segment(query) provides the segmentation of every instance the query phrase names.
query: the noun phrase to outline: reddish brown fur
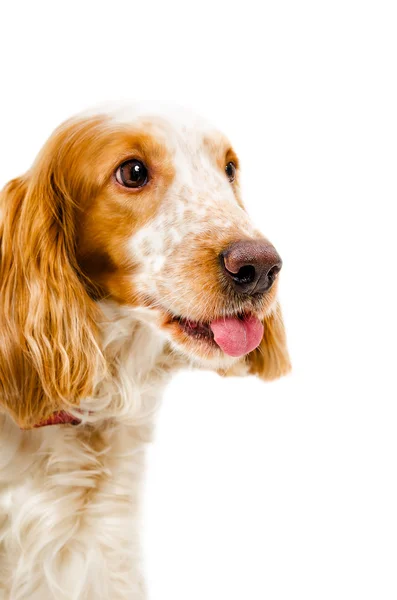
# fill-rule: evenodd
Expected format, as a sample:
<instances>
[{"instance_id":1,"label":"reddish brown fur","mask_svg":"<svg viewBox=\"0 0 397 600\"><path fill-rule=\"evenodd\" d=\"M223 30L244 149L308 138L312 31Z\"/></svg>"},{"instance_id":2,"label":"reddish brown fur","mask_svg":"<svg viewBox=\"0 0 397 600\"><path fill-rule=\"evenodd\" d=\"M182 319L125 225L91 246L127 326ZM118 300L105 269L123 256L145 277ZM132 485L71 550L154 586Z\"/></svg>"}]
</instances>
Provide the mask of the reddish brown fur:
<instances>
[{"instance_id":1,"label":"reddish brown fur","mask_svg":"<svg viewBox=\"0 0 397 600\"><path fill-rule=\"evenodd\" d=\"M75 258L75 241L74 208L71 201L63 194L61 199L56 175L44 155L30 176L11 182L3 192L2 205L5 212L1 243L0 288L0 394L2 403L22 426L28 426L50 415L53 411L66 403L77 404L80 398L91 393L93 377L101 362L101 355L96 340L96 309L82 284Z\"/></svg>"},{"instance_id":2,"label":"reddish brown fur","mask_svg":"<svg viewBox=\"0 0 397 600\"><path fill-rule=\"evenodd\" d=\"M249 373L260 377L266 380L271 380L276 379L286 374L291 370L291 366L286 341L285 329L280 306L277 304L276 309L271 312L264 320L264 336L259 347L253 351L246 357L246 361L249 367Z\"/></svg>"}]
</instances>

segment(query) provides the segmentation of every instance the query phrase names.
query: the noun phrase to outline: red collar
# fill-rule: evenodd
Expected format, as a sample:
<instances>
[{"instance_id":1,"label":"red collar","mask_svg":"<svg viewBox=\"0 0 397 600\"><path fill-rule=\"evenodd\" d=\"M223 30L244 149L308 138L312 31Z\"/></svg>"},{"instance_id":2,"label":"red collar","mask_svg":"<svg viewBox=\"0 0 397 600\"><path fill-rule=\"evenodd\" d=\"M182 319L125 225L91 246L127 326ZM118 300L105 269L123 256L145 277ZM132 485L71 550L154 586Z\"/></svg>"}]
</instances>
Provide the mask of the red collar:
<instances>
[{"instance_id":1,"label":"red collar","mask_svg":"<svg viewBox=\"0 0 397 600\"><path fill-rule=\"evenodd\" d=\"M73 425L77 425L81 423L81 420L70 414L65 411L59 411L54 413L49 417L34 426L34 428L37 428L50 425L69 424Z\"/></svg>"}]
</instances>

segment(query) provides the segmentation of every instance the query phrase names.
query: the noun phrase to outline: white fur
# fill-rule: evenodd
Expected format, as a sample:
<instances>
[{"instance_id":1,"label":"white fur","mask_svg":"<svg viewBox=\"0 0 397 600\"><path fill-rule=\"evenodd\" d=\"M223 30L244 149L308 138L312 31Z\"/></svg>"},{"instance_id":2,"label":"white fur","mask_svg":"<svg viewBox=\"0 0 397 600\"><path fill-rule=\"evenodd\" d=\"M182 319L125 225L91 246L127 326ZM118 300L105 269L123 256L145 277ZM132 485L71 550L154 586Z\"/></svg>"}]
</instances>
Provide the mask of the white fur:
<instances>
[{"instance_id":1,"label":"white fur","mask_svg":"<svg viewBox=\"0 0 397 600\"><path fill-rule=\"evenodd\" d=\"M144 460L144 446L150 441L154 415L167 375L159 367L165 340L149 325L136 318L134 311L121 310L109 304L103 306L108 322L103 328L105 353L114 366L111 378L98 383L94 398L88 398L81 406L88 411L81 426L58 425L22 432L6 415L0 416L0 556L0 600L47 600L55 598L61 600L141 600L146 597L142 580L138 539L139 511L138 494Z\"/></svg>"}]
</instances>

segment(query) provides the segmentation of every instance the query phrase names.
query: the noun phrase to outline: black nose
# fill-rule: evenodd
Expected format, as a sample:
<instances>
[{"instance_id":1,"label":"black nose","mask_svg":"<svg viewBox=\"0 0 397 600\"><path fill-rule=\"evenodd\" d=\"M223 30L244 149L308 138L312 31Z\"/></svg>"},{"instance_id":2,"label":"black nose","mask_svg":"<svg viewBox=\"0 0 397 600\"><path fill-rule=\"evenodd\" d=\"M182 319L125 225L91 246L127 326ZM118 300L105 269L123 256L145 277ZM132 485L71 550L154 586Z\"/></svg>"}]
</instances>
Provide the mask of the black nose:
<instances>
[{"instance_id":1,"label":"black nose","mask_svg":"<svg viewBox=\"0 0 397 600\"><path fill-rule=\"evenodd\" d=\"M282 266L282 262L280 257L274 247L267 240L252 240L240 241L233 243L220 254L220 258L224 272L232 283L236 291L240 293L250 295L264 293L270 290Z\"/></svg>"}]
</instances>

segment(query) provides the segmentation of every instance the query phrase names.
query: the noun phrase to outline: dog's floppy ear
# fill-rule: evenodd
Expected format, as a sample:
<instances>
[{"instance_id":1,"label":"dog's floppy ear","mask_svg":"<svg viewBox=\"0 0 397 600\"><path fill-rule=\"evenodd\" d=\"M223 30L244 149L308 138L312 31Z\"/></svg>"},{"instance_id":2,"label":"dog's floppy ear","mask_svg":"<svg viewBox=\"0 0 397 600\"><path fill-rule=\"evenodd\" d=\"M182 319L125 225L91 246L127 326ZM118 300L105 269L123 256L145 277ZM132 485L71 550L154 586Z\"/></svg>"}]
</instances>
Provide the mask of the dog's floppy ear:
<instances>
[{"instance_id":1,"label":"dog's floppy ear","mask_svg":"<svg viewBox=\"0 0 397 600\"><path fill-rule=\"evenodd\" d=\"M95 324L95 305L88 295L76 262L75 245L75 227L76 207L66 187L62 169L57 163L56 147L49 152L44 151L30 173L9 183L0 194L0 404L24 427L30 427L47 417L65 403L78 404L80 399L91 392L95 373L102 362L102 355L98 346Z\"/></svg>"},{"instance_id":2,"label":"dog's floppy ear","mask_svg":"<svg viewBox=\"0 0 397 600\"><path fill-rule=\"evenodd\" d=\"M265 380L271 380L276 379L288 373L291 369L291 365L287 347L285 330L280 305L277 303L274 309L264 320L264 335L261 343L258 348L247 355L246 360L250 374L256 375Z\"/></svg>"}]
</instances>

